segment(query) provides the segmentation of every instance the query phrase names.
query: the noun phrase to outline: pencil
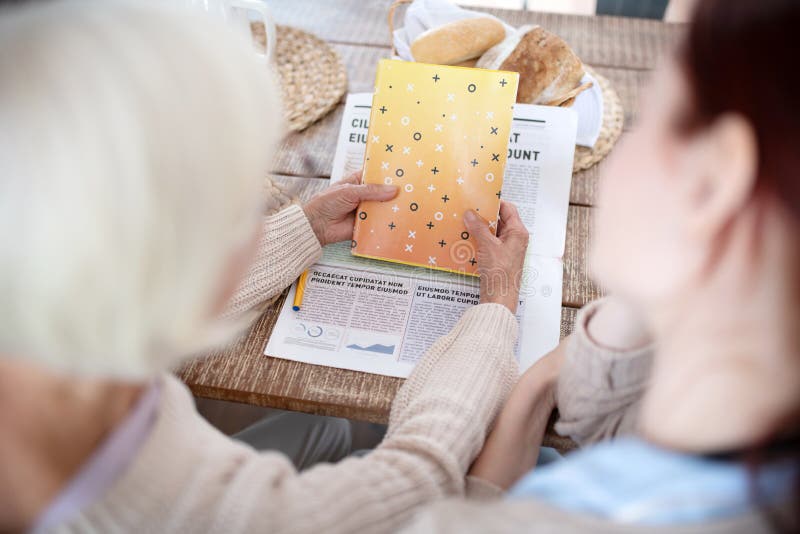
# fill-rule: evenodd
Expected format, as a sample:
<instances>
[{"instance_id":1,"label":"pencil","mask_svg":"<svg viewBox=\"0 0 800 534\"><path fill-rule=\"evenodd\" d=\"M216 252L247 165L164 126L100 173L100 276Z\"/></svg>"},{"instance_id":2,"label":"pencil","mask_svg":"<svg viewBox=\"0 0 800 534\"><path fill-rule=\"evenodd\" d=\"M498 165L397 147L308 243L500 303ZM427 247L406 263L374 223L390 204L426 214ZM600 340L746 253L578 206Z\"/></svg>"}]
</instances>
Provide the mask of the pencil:
<instances>
[{"instance_id":1,"label":"pencil","mask_svg":"<svg viewBox=\"0 0 800 534\"><path fill-rule=\"evenodd\" d=\"M301 307L304 295L308 275L308 271L306 269L300 276L298 280L296 291L293 303L293 311L299 311Z\"/></svg>"}]
</instances>

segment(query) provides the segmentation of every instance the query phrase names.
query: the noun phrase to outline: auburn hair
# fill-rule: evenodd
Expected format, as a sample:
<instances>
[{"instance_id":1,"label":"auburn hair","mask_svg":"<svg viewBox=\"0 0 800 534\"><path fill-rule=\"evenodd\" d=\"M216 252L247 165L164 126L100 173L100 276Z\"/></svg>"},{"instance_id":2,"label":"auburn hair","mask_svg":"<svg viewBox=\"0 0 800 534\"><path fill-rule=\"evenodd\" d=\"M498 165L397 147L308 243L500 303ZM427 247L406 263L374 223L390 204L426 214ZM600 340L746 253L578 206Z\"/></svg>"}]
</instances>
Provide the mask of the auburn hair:
<instances>
[{"instance_id":1,"label":"auburn hair","mask_svg":"<svg viewBox=\"0 0 800 534\"><path fill-rule=\"evenodd\" d=\"M800 106L800 69L796 58L800 25L800 3L796 0L700 0L696 5L692 24L680 54L693 98L689 122L696 126L706 125L725 112L733 112L743 115L750 123L757 137L758 165L756 192L773 192L800 218Z\"/></svg>"}]
</instances>

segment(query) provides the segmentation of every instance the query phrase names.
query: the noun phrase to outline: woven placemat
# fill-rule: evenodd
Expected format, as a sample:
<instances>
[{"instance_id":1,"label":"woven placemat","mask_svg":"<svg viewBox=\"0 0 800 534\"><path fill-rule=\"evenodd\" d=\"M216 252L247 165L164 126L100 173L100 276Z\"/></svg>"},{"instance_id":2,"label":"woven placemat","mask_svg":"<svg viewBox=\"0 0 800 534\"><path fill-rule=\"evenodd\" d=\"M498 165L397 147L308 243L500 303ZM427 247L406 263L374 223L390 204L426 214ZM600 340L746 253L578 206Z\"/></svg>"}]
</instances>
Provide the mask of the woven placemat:
<instances>
[{"instance_id":1,"label":"woven placemat","mask_svg":"<svg viewBox=\"0 0 800 534\"><path fill-rule=\"evenodd\" d=\"M299 203L299 199L296 196L288 194L282 186L274 182L268 175L263 181L263 190L264 204L262 207L262 213L267 216L275 214L294 203Z\"/></svg>"},{"instance_id":2,"label":"woven placemat","mask_svg":"<svg viewBox=\"0 0 800 534\"><path fill-rule=\"evenodd\" d=\"M285 116L290 130L301 131L330 112L339 103L347 88L347 79L346 70L338 54L328 44L311 34L295 28L279 25L276 29L276 64L281 80ZM265 47L265 32L263 23L253 22L250 27L255 40Z\"/></svg>"},{"instance_id":3,"label":"woven placemat","mask_svg":"<svg viewBox=\"0 0 800 534\"><path fill-rule=\"evenodd\" d=\"M619 96L613 88L609 80L587 66L586 70L596 79L602 90L603 102L603 121L598 139L592 148L576 146L573 168L573 174L588 169L606 157L618 140L622 132L624 117L624 111Z\"/></svg>"}]
</instances>

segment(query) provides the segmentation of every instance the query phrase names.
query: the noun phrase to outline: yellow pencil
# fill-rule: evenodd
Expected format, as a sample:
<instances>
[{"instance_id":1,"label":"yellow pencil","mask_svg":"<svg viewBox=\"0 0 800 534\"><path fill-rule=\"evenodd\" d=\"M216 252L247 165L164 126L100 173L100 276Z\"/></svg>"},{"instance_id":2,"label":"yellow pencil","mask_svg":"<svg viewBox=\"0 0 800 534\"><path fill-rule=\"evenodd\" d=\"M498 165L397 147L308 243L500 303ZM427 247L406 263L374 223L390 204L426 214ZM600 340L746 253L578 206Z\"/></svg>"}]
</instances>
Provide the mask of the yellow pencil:
<instances>
[{"instance_id":1,"label":"yellow pencil","mask_svg":"<svg viewBox=\"0 0 800 534\"><path fill-rule=\"evenodd\" d=\"M301 275L298 280L297 287L293 303L293 311L299 311L301 307L304 295L308 275L308 271L306 269Z\"/></svg>"}]
</instances>

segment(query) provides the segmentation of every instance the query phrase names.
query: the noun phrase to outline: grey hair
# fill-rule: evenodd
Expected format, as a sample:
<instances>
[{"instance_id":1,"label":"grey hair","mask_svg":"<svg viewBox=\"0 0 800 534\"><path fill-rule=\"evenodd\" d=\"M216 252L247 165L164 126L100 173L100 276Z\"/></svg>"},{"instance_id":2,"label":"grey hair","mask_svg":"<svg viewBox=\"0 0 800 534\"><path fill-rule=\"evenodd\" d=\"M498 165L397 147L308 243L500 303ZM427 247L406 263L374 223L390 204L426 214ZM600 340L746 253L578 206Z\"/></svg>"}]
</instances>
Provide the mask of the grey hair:
<instances>
[{"instance_id":1,"label":"grey hair","mask_svg":"<svg viewBox=\"0 0 800 534\"><path fill-rule=\"evenodd\" d=\"M188 352L205 347L214 325L214 308L234 256L252 241L258 226L260 183L282 130L280 98L274 75L258 61L250 46L227 27L205 15L147 2L59 0L6 7L0 15L0 355L19 357L74 373L139 378L172 366Z\"/></svg>"}]
</instances>

